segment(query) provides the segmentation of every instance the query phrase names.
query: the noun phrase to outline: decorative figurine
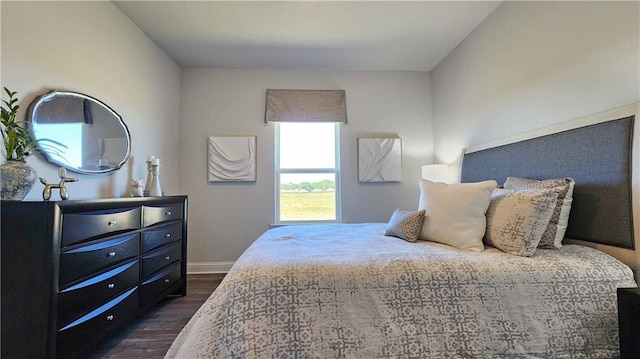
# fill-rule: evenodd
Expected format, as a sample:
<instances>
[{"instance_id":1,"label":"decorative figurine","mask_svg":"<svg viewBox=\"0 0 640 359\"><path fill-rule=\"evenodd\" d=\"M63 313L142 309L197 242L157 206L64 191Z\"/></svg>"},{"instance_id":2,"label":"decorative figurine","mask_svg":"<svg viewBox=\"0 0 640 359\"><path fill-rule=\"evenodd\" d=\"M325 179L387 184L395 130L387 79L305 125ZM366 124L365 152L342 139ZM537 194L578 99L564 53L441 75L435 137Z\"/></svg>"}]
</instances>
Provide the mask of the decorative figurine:
<instances>
[{"instance_id":1,"label":"decorative figurine","mask_svg":"<svg viewBox=\"0 0 640 359\"><path fill-rule=\"evenodd\" d=\"M75 178L66 177L67 173L65 168L61 167L58 172L61 181L57 184L48 184L45 178L40 177L40 182L45 185L43 192L43 200L48 201L51 196L51 189L56 189L56 188L60 190L60 196L62 200L68 200L68 193L66 188L65 183L70 182L75 182L79 180Z\"/></svg>"},{"instance_id":2,"label":"decorative figurine","mask_svg":"<svg viewBox=\"0 0 640 359\"><path fill-rule=\"evenodd\" d=\"M132 179L130 185L130 196L133 197L142 197L144 194L144 189L143 180L141 179Z\"/></svg>"}]
</instances>

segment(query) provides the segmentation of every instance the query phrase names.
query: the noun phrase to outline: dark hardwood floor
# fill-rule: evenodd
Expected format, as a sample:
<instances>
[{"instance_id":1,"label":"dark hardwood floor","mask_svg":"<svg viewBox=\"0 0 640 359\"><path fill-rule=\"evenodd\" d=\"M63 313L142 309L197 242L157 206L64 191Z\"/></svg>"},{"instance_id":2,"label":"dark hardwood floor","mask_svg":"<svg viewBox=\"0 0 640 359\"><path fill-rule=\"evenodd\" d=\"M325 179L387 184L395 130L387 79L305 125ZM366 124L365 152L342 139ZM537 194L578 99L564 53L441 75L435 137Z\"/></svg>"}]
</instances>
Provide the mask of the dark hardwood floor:
<instances>
[{"instance_id":1,"label":"dark hardwood floor","mask_svg":"<svg viewBox=\"0 0 640 359\"><path fill-rule=\"evenodd\" d=\"M167 298L121 330L117 336L106 342L88 358L93 359L106 358L113 359L120 359L143 358L148 359L163 358L173 341L188 321L202 304L218 286L224 277L224 274L195 274L187 276L187 296Z\"/></svg>"}]
</instances>

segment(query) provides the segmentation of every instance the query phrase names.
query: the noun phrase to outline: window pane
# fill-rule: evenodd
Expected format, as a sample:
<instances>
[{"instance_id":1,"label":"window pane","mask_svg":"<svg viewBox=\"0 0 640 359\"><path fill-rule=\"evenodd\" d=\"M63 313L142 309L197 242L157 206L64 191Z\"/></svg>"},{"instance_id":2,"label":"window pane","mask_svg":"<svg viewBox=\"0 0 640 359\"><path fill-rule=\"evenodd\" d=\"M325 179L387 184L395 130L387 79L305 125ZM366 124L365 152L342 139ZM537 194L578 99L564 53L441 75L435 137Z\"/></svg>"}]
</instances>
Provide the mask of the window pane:
<instances>
[{"instance_id":1,"label":"window pane","mask_svg":"<svg viewBox=\"0 0 640 359\"><path fill-rule=\"evenodd\" d=\"M327 174L281 174L280 181L280 221L303 221L326 220L336 220L336 215L335 178L335 174L331 173Z\"/></svg>"},{"instance_id":2,"label":"window pane","mask_svg":"<svg viewBox=\"0 0 640 359\"><path fill-rule=\"evenodd\" d=\"M280 123L280 168L335 168L335 123Z\"/></svg>"},{"instance_id":3,"label":"window pane","mask_svg":"<svg viewBox=\"0 0 640 359\"><path fill-rule=\"evenodd\" d=\"M65 163L72 167L94 170L98 168L92 168L83 165L82 157L83 151L83 130L84 122L79 123L51 124L38 124L37 128L38 134L37 138L55 138L62 146L54 142L44 140L43 144L51 149L48 152L51 157L61 163Z\"/></svg>"}]
</instances>

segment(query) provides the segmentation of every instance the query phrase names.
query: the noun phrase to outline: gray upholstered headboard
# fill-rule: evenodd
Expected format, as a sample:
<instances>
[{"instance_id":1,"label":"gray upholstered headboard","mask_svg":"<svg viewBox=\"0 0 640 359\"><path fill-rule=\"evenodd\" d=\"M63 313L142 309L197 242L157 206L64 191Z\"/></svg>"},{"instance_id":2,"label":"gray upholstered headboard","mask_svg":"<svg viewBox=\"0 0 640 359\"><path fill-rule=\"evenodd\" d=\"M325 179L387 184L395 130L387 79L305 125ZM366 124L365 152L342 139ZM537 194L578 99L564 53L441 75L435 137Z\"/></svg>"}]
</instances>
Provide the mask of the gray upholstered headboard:
<instances>
[{"instance_id":1,"label":"gray upholstered headboard","mask_svg":"<svg viewBox=\"0 0 640 359\"><path fill-rule=\"evenodd\" d=\"M633 222L631 192L631 163L633 126L634 116L622 118L469 153L464 153L461 175L461 182L474 182L493 178L501 185L508 176L513 176L540 179L564 177L573 177L576 182L566 237L595 243L599 243L623 248L634 249Z\"/></svg>"}]
</instances>

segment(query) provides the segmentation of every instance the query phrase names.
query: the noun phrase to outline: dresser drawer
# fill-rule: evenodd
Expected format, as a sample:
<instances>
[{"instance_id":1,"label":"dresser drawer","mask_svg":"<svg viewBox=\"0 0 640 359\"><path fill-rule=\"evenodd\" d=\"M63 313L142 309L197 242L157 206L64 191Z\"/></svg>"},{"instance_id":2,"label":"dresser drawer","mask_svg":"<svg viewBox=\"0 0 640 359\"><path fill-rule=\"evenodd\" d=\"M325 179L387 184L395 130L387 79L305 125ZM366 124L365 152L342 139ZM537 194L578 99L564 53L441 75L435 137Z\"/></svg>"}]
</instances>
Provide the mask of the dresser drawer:
<instances>
[{"instance_id":1,"label":"dresser drawer","mask_svg":"<svg viewBox=\"0 0 640 359\"><path fill-rule=\"evenodd\" d=\"M137 310L138 306L138 287L135 287L120 295L96 309L64 327L58 331L57 352L57 357L68 357L70 353L75 352L101 333L118 323Z\"/></svg>"},{"instance_id":2,"label":"dresser drawer","mask_svg":"<svg viewBox=\"0 0 640 359\"><path fill-rule=\"evenodd\" d=\"M137 256L140 251L140 233L131 234L104 240L96 243L93 243L64 252L60 256L59 288L61 289L70 283L116 263Z\"/></svg>"},{"instance_id":3,"label":"dresser drawer","mask_svg":"<svg viewBox=\"0 0 640 359\"><path fill-rule=\"evenodd\" d=\"M182 239L182 222L178 222L169 225L165 225L151 230L147 230L143 232L142 237L142 251L146 252L153 249L158 248L168 243Z\"/></svg>"},{"instance_id":4,"label":"dresser drawer","mask_svg":"<svg viewBox=\"0 0 640 359\"><path fill-rule=\"evenodd\" d=\"M71 245L99 236L103 236L111 233L129 230L140 229L141 208L129 208L124 209L66 214L63 214L62 219L63 223L62 230L62 247Z\"/></svg>"},{"instance_id":5,"label":"dresser drawer","mask_svg":"<svg viewBox=\"0 0 640 359\"><path fill-rule=\"evenodd\" d=\"M98 306L122 291L135 285L139 280L139 261L135 260L79 283L60 292L58 298L58 328L65 326L83 314Z\"/></svg>"},{"instance_id":6,"label":"dresser drawer","mask_svg":"<svg viewBox=\"0 0 640 359\"><path fill-rule=\"evenodd\" d=\"M182 203L177 203L173 204L169 204L162 206L143 206L143 227L147 227L155 224L173 220L178 220L183 218L183 207Z\"/></svg>"},{"instance_id":7,"label":"dresser drawer","mask_svg":"<svg viewBox=\"0 0 640 359\"><path fill-rule=\"evenodd\" d=\"M182 242L177 242L177 243L161 249L145 254L142 258L142 264L141 279L144 280L155 272L168 265L176 261L179 261L182 257Z\"/></svg>"},{"instance_id":8,"label":"dresser drawer","mask_svg":"<svg viewBox=\"0 0 640 359\"><path fill-rule=\"evenodd\" d=\"M142 303L147 303L152 299L178 281L182 278L181 271L181 262L177 262L148 279L141 284L141 297Z\"/></svg>"}]
</instances>

